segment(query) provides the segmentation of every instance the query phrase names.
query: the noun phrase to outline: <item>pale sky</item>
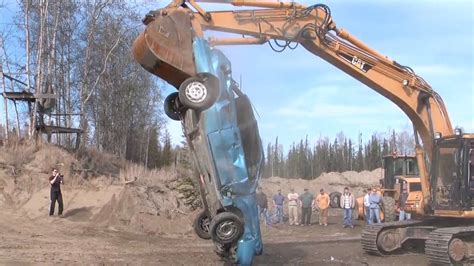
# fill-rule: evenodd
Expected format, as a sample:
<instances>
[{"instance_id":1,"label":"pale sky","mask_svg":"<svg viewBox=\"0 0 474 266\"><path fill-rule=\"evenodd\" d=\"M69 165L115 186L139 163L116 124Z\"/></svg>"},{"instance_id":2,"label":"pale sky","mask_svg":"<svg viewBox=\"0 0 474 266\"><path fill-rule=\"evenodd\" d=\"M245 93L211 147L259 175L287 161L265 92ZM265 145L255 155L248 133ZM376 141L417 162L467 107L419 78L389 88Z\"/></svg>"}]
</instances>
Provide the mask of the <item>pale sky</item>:
<instances>
[{"instance_id":1,"label":"pale sky","mask_svg":"<svg viewBox=\"0 0 474 266\"><path fill-rule=\"evenodd\" d=\"M365 140L374 132L385 132L389 129L411 129L411 124L407 117L396 105L331 65L300 47L280 53L273 52L269 46L265 44L256 46L230 46L220 48L231 61L234 79L238 81L242 78L244 92L248 94L256 109L261 136L264 143L272 141L278 136L286 151L293 141L297 142L306 135L312 142L321 136L333 139L340 130L355 140L361 132ZM368 1L341 1L320 1L331 8L333 18L339 28L344 28L374 49L400 63L411 67L433 87L443 98L448 110L453 126L462 126L466 132L474 132L474 62L473 19L474 9L472 1ZM175 143L179 143L181 139L181 123L167 119L168 127ZM175 89L167 86L163 93L164 98ZM297 1L306 5L320 3L315 1ZM211 5L207 8L221 8L221 5ZM165 1L158 1L157 8L161 6ZM0 108L3 120L3 107L0 103ZM146 1L148 6L152 6L152 2Z\"/></svg>"}]
</instances>

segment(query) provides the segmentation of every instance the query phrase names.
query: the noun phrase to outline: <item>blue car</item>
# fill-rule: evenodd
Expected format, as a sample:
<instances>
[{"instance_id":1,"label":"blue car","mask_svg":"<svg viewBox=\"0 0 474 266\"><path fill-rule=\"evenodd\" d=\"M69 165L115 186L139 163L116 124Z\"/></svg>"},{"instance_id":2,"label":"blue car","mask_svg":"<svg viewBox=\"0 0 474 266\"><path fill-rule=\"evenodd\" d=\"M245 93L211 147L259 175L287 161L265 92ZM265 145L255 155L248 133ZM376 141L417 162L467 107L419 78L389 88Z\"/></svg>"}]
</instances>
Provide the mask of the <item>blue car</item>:
<instances>
[{"instance_id":1,"label":"blue car","mask_svg":"<svg viewBox=\"0 0 474 266\"><path fill-rule=\"evenodd\" d=\"M173 119L182 121L184 134L194 158L195 166L198 171L200 188L204 209L196 218L194 225L197 235L205 239L213 239L217 254L241 265L251 264L254 255L260 255L263 250L255 197L257 185L261 176L264 157L256 120L248 97L240 91L236 82L232 79L230 62L221 51L210 47L207 41L196 36L192 41L196 75L188 78L181 83L178 91L169 95L165 101L164 108L167 115Z\"/></svg>"}]
</instances>

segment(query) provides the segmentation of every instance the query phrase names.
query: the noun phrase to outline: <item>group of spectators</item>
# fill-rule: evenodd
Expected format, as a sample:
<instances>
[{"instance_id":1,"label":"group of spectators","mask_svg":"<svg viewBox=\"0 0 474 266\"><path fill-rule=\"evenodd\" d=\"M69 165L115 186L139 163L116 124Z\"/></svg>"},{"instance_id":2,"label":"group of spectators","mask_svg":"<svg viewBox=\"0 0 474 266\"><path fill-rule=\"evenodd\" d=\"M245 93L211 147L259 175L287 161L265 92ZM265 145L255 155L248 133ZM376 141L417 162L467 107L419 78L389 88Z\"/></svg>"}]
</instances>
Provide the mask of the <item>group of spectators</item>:
<instances>
[{"instance_id":1,"label":"group of spectators","mask_svg":"<svg viewBox=\"0 0 474 266\"><path fill-rule=\"evenodd\" d=\"M377 223L381 223L381 206L383 206L383 199L381 191L376 188L369 188L366 192L364 199L365 220L369 224ZM406 206L406 202L408 198L407 188L404 185L398 200L399 217L399 221L407 220L411 219L411 214L405 211Z\"/></svg>"},{"instance_id":2,"label":"group of spectators","mask_svg":"<svg viewBox=\"0 0 474 266\"><path fill-rule=\"evenodd\" d=\"M287 201L289 221L289 225L311 226L311 218L313 210L319 210L319 225L323 226L327 226L328 208L329 210L330 200L329 195L322 189L320 189L320 193L315 197L306 187L301 195L297 194L294 189L290 189L290 193L286 196L282 195L280 188L277 193L272 197L272 201L275 211L274 215L271 215L268 211L268 206L267 197L263 192L260 186L256 195L259 217L263 218L266 224L283 223L283 213L284 203ZM298 208L300 208L301 218L298 214Z\"/></svg>"},{"instance_id":3,"label":"group of spectators","mask_svg":"<svg viewBox=\"0 0 474 266\"><path fill-rule=\"evenodd\" d=\"M316 197L305 188L303 193L300 195L292 188L286 196L282 195L280 188L272 198L272 202L274 207L275 212L272 216L269 211L267 197L260 186L256 197L259 217L264 219L266 225L283 223L283 213L285 201L287 203L288 219L289 225L294 225L309 226L311 220L312 212L316 210L319 211L319 225L323 226L327 226L328 215L330 203L330 197L322 188ZM383 198L381 192L374 188L369 188L366 192L363 200L365 221L369 224L377 223L381 223L381 209L383 205ZM354 196L350 191L348 187L345 187L343 192L340 197L340 207L343 211L343 219L342 223L344 228L354 228L353 221L353 213L356 206L356 200ZM410 219L410 214L405 212L405 205L408 194L405 186L401 193L398 201L399 215L399 220L406 220ZM301 214L299 219L298 213Z\"/></svg>"}]
</instances>

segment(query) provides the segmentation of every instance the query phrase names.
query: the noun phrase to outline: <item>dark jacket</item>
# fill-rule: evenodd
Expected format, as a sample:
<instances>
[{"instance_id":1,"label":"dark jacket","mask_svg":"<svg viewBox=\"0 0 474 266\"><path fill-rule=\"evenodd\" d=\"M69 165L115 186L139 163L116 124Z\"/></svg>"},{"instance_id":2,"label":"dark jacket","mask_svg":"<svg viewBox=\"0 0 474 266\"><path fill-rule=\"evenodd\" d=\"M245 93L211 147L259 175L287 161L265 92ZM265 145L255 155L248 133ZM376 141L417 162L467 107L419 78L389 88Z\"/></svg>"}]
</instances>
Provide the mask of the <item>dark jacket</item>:
<instances>
[{"instance_id":1,"label":"dark jacket","mask_svg":"<svg viewBox=\"0 0 474 266\"><path fill-rule=\"evenodd\" d=\"M267 195L262 192L256 194L256 199L257 205L264 209L268 208Z\"/></svg>"},{"instance_id":2,"label":"dark jacket","mask_svg":"<svg viewBox=\"0 0 474 266\"><path fill-rule=\"evenodd\" d=\"M406 202L408 197L408 193L406 192L404 192L400 194L399 201L399 206L400 210L405 210Z\"/></svg>"},{"instance_id":3,"label":"dark jacket","mask_svg":"<svg viewBox=\"0 0 474 266\"><path fill-rule=\"evenodd\" d=\"M51 184L51 190L60 191L60 185L63 179L63 176L58 176L53 184ZM49 181L51 181L55 178L54 176L50 176L49 179Z\"/></svg>"}]
</instances>

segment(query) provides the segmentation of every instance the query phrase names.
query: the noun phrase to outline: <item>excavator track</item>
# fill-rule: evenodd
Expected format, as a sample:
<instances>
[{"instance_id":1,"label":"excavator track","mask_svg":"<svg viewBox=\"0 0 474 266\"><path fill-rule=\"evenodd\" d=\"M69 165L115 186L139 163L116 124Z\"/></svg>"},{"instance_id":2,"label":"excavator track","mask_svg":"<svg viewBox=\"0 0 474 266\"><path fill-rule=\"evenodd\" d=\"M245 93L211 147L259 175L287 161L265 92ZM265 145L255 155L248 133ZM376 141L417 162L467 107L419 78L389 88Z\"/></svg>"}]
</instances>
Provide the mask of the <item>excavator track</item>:
<instances>
[{"instance_id":1,"label":"excavator track","mask_svg":"<svg viewBox=\"0 0 474 266\"><path fill-rule=\"evenodd\" d=\"M434 231L429 235L429 239L425 243L425 252L430 262L436 265L461 265L465 263L470 263L474 262L474 255L468 248L473 245L471 241L469 246L462 240L470 240L474 235L474 226L469 226L467 227L454 227L440 228Z\"/></svg>"},{"instance_id":2,"label":"excavator track","mask_svg":"<svg viewBox=\"0 0 474 266\"><path fill-rule=\"evenodd\" d=\"M389 229L405 227L416 225L420 225L423 224L423 221L411 220L413 221L408 221L392 222L379 224L367 225L363 231L361 235L361 243L363 250L369 254L373 255L382 256L387 254L381 252L378 246L377 242L379 234L384 230Z\"/></svg>"}]
</instances>

